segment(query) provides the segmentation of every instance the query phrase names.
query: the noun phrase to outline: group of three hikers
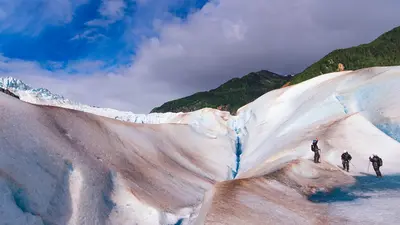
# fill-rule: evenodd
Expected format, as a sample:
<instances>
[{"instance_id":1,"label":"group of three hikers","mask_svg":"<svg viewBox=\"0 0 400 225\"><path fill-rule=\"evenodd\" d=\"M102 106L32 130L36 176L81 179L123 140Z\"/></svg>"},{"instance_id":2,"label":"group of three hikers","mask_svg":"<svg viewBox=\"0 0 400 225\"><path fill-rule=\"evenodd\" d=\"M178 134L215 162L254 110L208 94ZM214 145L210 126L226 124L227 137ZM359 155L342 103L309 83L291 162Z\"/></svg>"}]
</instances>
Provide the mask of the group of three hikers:
<instances>
[{"instance_id":1,"label":"group of three hikers","mask_svg":"<svg viewBox=\"0 0 400 225\"><path fill-rule=\"evenodd\" d=\"M377 177L382 177L382 175L379 169L383 164L383 163L382 159L378 156L374 154L370 157L369 156L369 161L371 162L376 173ZM316 138L313 142L311 146L311 151L315 152L314 153L314 163L320 163L320 152L319 154L320 149L319 149L317 144L318 142L318 138ZM341 157L343 168L343 170L349 171L349 164L352 158L352 156L345 150Z\"/></svg>"}]
</instances>

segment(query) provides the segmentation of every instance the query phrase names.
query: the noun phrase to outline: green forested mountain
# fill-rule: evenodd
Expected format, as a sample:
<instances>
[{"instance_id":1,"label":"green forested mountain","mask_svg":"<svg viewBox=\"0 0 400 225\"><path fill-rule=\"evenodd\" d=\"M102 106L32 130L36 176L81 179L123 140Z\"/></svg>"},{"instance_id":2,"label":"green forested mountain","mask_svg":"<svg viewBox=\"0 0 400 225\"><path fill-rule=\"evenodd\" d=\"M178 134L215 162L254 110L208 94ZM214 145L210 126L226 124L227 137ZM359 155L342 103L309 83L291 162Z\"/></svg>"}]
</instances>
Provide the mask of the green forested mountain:
<instances>
[{"instance_id":1,"label":"green forested mountain","mask_svg":"<svg viewBox=\"0 0 400 225\"><path fill-rule=\"evenodd\" d=\"M344 64L346 70L355 70L369 67L380 66L389 66L400 65L400 27L396 27L390 31L386 32L370 43L344 49L338 49L333 51L317 62L313 64L300 73L294 76L290 82L290 84L296 84L301 82L323 74L337 71L338 63Z\"/></svg>"},{"instance_id":2,"label":"green forested mountain","mask_svg":"<svg viewBox=\"0 0 400 225\"><path fill-rule=\"evenodd\" d=\"M151 112L183 112L194 111L205 107L214 108L219 108L222 110L228 111L234 114L238 108L254 100L267 92L280 87L290 80L291 77L282 76L268 71L262 70L264 71L254 72L249 74L241 78L233 78L215 89L203 92L199 92L187 97L167 102L159 107L153 109Z\"/></svg>"}]
</instances>

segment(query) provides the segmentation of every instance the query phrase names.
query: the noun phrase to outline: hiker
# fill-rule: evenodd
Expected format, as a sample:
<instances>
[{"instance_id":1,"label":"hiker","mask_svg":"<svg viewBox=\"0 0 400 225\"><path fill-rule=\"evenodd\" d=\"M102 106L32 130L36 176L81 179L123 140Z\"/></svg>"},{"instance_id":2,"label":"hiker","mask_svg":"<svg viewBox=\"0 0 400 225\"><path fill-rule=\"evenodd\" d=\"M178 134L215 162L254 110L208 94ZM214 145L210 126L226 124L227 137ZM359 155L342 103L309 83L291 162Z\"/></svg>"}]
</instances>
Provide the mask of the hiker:
<instances>
[{"instance_id":1,"label":"hiker","mask_svg":"<svg viewBox=\"0 0 400 225\"><path fill-rule=\"evenodd\" d=\"M317 143L318 143L318 139L317 137L314 141L313 139L313 142L311 146L311 151L315 152L314 153L314 163L320 163L320 152L319 154L320 148L319 150Z\"/></svg>"},{"instance_id":2,"label":"hiker","mask_svg":"<svg viewBox=\"0 0 400 225\"><path fill-rule=\"evenodd\" d=\"M352 157L345 149L343 153L341 156L342 163L343 167L343 170L347 170L345 171L349 172L349 163L352 158Z\"/></svg>"},{"instance_id":3,"label":"hiker","mask_svg":"<svg viewBox=\"0 0 400 225\"><path fill-rule=\"evenodd\" d=\"M369 157L370 162L372 162L373 167L376 173L377 177L382 177L382 175L379 169L383 164L383 163L382 159L378 156L374 154L373 153L372 157Z\"/></svg>"}]
</instances>

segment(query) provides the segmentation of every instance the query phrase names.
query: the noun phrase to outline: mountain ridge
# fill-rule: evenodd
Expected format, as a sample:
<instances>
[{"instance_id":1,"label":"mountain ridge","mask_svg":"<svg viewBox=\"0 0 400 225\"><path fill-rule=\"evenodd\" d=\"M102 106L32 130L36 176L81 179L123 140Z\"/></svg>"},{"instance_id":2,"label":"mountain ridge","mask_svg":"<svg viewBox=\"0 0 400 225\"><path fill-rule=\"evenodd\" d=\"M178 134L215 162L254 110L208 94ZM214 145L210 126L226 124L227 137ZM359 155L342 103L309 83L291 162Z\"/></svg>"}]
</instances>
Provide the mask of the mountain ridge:
<instances>
[{"instance_id":1,"label":"mountain ridge","mask_svg":"<svg viewBox=\"0 0 400 225\"><path fill-rule=\"evenodd\" d=\"M272 88L268 91L296 84L324 74L338 71L338 64L344 65L344 70L357 70L365 68L384 66L393 66L400 65L400 25L382 34L375 39L373 41L348 48L338 49L332 51L319 60L315 62L301 72L293 76L282 85L278 82L276 87ZM185 104L190 103L188 109L196 110L199 107L190 107L193 102L198 101L209 102L208 97L204 99L199 99L200 95L207 92L198 92L189 96L169 101L155 108L150 112L168 112L189 111ZM201 106L230 111L230 113L235 114L237 109L236 107L231 108L227 107L218 108L219 105L211 104L204 104ZM234 100L229 102L229 96L227 96L228 101L220 102L220 106L233 104ZM255 95L250 98L246 99L240 103L244 105L252 101ZM241 78L234 78L221 85L221 86L233 80L236 81ZM259 92L257 98L266 93ZM244 76L247 76L254 73L250 73ZM277 74L272 72L267 71L272 74ZM253 85L248 87L252 89ZM213 89L208 92L213 91Z\"/></svg>"},{"instance_id":2,"label":"mountain ridge","mask_svg":"<svg viewBox=\"0 0 400 225\"><path fill-rule=\"evenodd\" d=\"M257 72L252 72L242 77L233 78L215 88L208 91L198 92L192 95L167 102L160 106L152 109L150 113L159 112L159 113L168 112L186 112L198 110L202 108L215 108L221 110L228 111L234 115L239 108L252 101L271 90L281 87L291 79L291 75L285 76L266 70L261 70ZM223 104L227 102L229 104Z\"/></svg>"}]
</instances>

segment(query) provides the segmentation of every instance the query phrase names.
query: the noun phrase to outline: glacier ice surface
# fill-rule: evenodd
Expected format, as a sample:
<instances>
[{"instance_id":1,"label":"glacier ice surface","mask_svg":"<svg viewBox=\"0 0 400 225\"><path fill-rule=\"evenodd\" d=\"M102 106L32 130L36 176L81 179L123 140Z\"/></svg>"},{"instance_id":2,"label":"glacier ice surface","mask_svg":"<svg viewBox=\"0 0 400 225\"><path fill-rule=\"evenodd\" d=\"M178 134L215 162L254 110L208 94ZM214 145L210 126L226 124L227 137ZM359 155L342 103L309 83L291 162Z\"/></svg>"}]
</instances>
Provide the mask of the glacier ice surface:
<instances>
[{"instance_id":1,"label":"glacier ice surface","mask_svg":"<svg viewBox=\"0 0 400 225\"><path fill-rule=\"evenodd\" d=\"M395 210L399 195L398 183L400 148L399 138L400 110L400 67L376 67L355 71L349 71L326 74L296 85L271 91L239 109L236 116L213 109L204 109L188 113L154 113L146 115L88 106L68 100L45 89L35 89L14 78L0 78L0 86L11 90L31 105L0 94L0 189L4 201L0 208L0 217L9 223L42 224L127 224L133 222L144 224L255 224L259 223L328 224L394 224L400 214ZM382 157L385 163L381 170L385 177L380 180L375 178L371 166L368 170L368 158L373 152ZM310 143L317 136L320 140L322 164L313 164ZM353 157L350 174L341 170L340 154L347 149ZM308 202L303 195L312 196Z\"/></svg>"}]
</instances>

